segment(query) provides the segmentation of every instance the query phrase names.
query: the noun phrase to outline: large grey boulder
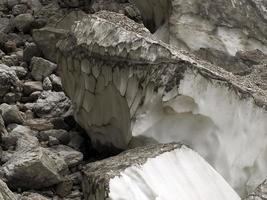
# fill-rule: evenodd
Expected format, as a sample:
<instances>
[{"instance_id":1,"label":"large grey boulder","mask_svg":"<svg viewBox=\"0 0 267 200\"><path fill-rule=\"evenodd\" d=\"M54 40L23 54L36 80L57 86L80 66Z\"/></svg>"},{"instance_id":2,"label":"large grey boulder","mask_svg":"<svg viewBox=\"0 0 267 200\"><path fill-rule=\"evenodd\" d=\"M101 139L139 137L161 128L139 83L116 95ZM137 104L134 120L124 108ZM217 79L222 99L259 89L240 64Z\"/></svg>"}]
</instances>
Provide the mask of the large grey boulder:
<instances>
[{"instance_id":1,"label":"large grey boulder","mask_svg":"<svg viewBox=\"0 0 267 200\"><path fill-rule=\"evenodd\" d=\"M20 31L23 32L27 33L28 32L32 29L32 25L34 21L34 19L33 15L29 13L24 13L26 14L21 14L15 17L14 22L15 27Z\"/></svg>"},{"instance_id":2,"label":"large grey boulder","mask_svg":"<svg viewBox=\"0 0 267 200\"><path fill-rule=\"evenodd\" d=\"M0 200L17 200L16 196L11 192L13 191L9 191L11 190L7 187L6 183L4 183L0 178Z\"/></svg>"},{"instance_id":3,"label":"large grey boulder","mask_svg":"<svg viewBox=\"0 0 267 200\"><path fill-rule=\"evenodd\" d=\"M196 153L184 145L178 144L161 144L159 145L152 145L131 150L122 153L117 156L93 163L88 164L83 171L83 179L82 183L85 200L98 200L109 199L113 200L120 199L129 199L136 200L145 199L150 200L158 198L161 199L179 199L184 200L188 199L211 200L217 199L226 200L240 200L240 198L221 176Z\"/></svg>"},{"instance_id":4,"label":"large grey boulder","mask_svg":"<svg viewBox=\"0 0 267 200\"><path fill-rule=\"evenodd\" d=\"M34 148L26 148L13 154L12 158L2 166L1 170L4 174L4 176L7 180L8 185L12 188L37 189L47 187L54 185L62 181L64 173L66 173L67 167L66 163L62 159L52 152L40 147Z\"/></svg>"},{"instance_id":5,"label":"large grey boulder","mask_svg":"<svg viewBox=\"0 0 267 200\"><path fill-rule=\"evenodd\" d=\"M196 149L209 163L213 165L236 190L242 195L253 189L266 178L267 168L265 164L267 153L266 144L267 92L252 82L255 80L251 77L240 77L226 71L219 67L195 58L195 57L159 41L151 39L151 36L143 26L135 23L122 15L109 12L100 12L76 23L68 37L60 42L58 46L58 63L62 71L62 82L65 92L72 100L74 107L74 116L76 120L86 131L95 147L104 146L122 149L126 149L133 138L137 138L144 142L158 142L163 143L177 141L182 141Z\"/></svg>"}]
</instances>

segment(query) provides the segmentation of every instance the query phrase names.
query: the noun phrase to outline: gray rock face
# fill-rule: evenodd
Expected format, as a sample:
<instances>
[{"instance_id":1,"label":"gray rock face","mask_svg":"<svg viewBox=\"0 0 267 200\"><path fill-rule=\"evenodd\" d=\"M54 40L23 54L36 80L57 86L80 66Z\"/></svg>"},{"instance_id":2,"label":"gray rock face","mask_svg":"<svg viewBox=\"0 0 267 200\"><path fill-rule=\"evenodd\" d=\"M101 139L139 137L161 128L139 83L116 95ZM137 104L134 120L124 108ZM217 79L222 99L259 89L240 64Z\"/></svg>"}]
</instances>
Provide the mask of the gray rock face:
<instances>
[{"instance_id":1,"label":"gray rock face","mask_svg":"<svg viewBox=\"0 0 267 200\"><path fill-rule=\"evenodd\" d=\"M265 166L264 158L267 154L265 142L267 116L265 111L267 103L266 92L253 82L252 78L237 77L214 65L197 59L185 52L179 51L164 43L151 39L151 36L144 27L118 14L106 12L101 12L80 21L74 26L69 36L58 44L58 63L62 71L62 83L67 95L71 98L74 105L74 116L77 121L86 131L95 146L103 145L126 149L133 137L140 137L142 141L169 142L182 140L193 147L219 171L240 194L245 194L245 188L252 189L266 177L267 168L258 166ZM249 164L246 157L239 157L248 153L245 149L237 149L235 143L242 141L247 148L255 150ZM257 127L257 132L262 134L256 138L260 145L251 146L250 140L255 140L254 135L255 131L253 127ZM255 117L238 118L235 114L236 112ZM242 135L245 126L246 140ZM249 110L251 111L251 115L244 114ZM244 101L240 101L240 97L244 97ZM237 128L232 122L239 124ZM253 173L247 169L253 169ZM256 165L251 163L262 163ZM221 102L222 97L225 101Z\"/></svg>"},{"instance_id":2,"label":"gray rock face","mask_svg":"<svg viewBox=\"0 0 267 200\"><path fill-rule=\"evenodd\" d=\"M27 189L38 189L51 186L58 183L62 181L62 174L66 168L66 164L63 160L53 153L47 150L40 147L37 147L33 149L25 149L21 151L15 153L9 161L2 166L2 170L8 182L8 185L13 188L18 188L16 187Z\"/></svg>"},{"instance_id":3,"label":"gray rock face","mask_svg":"<svg viewBox=\"0 0 267 200\"><path fill-rule=\"evenodd\" d=\"M21 86L21 84L14 70L13 70L7 66L3 64L0 64L0 97L4 96L6 93L14 91L20 90Z\"/></svg>"},{"instance_id":4,"label":"gray rock face","mask_svg":"<svg viewBox=\"0 0 267 200\"><path fill-rule=\"evenodd\" d=\"M5 183L1 180L0 181L0 199L3 200L17 200L16 196L11 192Z\"/></svg>"},{"instance_id":5,"label":"gray rock face","mask_svg":"<svg viewBox=\"0 0 267 200\"><path fill-rule=\"evenodd\" d=\"M33 57L31 61L31 74L35 80L40 81L44 80L42 79L52 74L52 72L56 70L57 66L56 64L44 59L40 57Z\"/></svg>"}]
</instances>

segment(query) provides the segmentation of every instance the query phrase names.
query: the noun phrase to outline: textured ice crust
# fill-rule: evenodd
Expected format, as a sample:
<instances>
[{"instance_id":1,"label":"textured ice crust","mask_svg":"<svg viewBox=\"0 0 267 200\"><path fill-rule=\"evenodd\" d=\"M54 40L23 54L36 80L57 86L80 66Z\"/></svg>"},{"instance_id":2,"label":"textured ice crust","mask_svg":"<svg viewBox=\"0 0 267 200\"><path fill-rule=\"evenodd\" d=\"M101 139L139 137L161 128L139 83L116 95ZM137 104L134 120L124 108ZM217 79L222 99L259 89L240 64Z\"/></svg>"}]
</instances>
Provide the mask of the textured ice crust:
<instances>
[{"instance_id":1,"label":"textured ice crust","mask_svg":"<svg viewBox=\"0 0 267 200\"><path fill-rule=\"evenodd\" d=\"M219 200L239 200L240 198L222 177L202 158L197 153L184 146L179 149L174 150L170 152L164 153L157 157L148 159L144 165L140 166L133 166L128 168L120 174L122 176L117 176L109 181L109 197L113 200L120 200L124 199L131 200L150 200L154 199L159 200Z\"/></svg>"},{"instance_id":2,"label":"textured ice crust","mask_svg":"<svg viewBox=\"0 0 267 200\"><path fill-rule=\"evenodd\" d=\"M240 99L235 91L229 89L225 83L208 80L198 74L188 71L181 82L177 91L171 91L169 96L174 96L167 101L156 100L158 98L151 98L151 105L156 105L150 108L148 112L142 112L142 107L139 110L136 121L133 127L133 135L150 137L160 142L164 143L176 141L180 141L190 146L204 157L229 183L239 194L243 195L247 192L252 190L261 182L266 178L267 170L266 160L267 154L267 115L265 110L258 108L251 98Z\"/></svg>"}]
</instances>

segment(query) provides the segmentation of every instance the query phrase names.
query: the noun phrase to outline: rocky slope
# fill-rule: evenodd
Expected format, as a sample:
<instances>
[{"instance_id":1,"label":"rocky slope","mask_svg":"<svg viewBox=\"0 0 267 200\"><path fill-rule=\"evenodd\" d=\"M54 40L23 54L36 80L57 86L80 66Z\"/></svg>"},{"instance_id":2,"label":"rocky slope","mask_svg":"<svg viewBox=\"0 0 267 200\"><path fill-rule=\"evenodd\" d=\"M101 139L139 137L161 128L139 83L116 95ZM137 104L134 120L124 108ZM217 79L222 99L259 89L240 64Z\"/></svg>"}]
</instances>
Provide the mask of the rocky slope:
<instances>
[{"instance_id":1,"label":"rocky slope","mask_svg":"<svg viewBox=\"0 0 267 200\"><path fill-rule=\"evenodd\" d=\"M51 200L154 199L156 195L163 199L176 199L182 195L185 200L215 198L211 195L225 199L240 199L231 186L243 197L258 187L247 199L265 199L265 182L257 187L266 177L267 167L265 163L267 154L266 139L267 71L265 49L266 6L264 1L252 1L243 13L238 12L231 16L229 15L245 6L238 1L228 3L219 8L220 0L216 4L208 0L205 5L194 1L154 1L96 0L92 1L76 0L0 0L0 130L1 134L0 173L0 200ZM183 145L174 143L163 145L171 142L183 142L198 152L208 163L196 153ZM223 45L223 50L214 44L214 40ZM209 41L195 35L209 36ZM219 9L221 14L217 16L213 9ZM207 26L217 31L206 31ZM165 187L160 184L165 176L165 182ZM222 28L225 37L219 37ZM196 164L193 170L188 162ZM129 150L117 156L111 157L125 150ZM195 50L190 43L199 46ZM190 53L176 49L188 49ZM241 24L249 30L240 29ZM245 13L249 20L242 19ZM183 186L186 190L176 191ZM203 24L202 30L196 24ZM158 39L170 43L174 46L164 43ZM184 45L176 43L179 39ZM185 173L176 174L177 169L181 172ZM201 185L209 185L204 189Z\"/></svg>"}]
</instances>

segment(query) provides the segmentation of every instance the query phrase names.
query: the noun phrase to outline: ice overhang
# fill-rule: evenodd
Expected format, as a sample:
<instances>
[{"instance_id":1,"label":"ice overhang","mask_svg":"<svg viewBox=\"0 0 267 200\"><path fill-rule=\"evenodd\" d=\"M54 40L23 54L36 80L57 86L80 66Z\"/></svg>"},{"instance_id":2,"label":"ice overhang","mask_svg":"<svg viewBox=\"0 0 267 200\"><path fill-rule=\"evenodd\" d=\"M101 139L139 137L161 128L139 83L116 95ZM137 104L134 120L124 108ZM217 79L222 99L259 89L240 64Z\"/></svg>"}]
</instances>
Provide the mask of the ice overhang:
<instances>
[{"instance_id":1,"label":"ice overhang","mask_svg":"<svg viewBox=\"0 0 267 200\"><path fill-rule=\"evenodd\" d=\"M250 191L266 178L267 168L265 161L267 154L267 122L266 106L267 102L267 94L248 79L237 77L218 67L197 59L185 52L179 51L163 43L151 39L147 29L119 14L102 12L83 19L76 24L67 38L58 43L58 63L62 71L62 80L65 91L72 100L75 108L75 118L81 126L85 129L95 145L104 145L121 149L126 149L133 138L144 138L152 142L165 142L182 141L188 144L201 154L241 195Z\"/></svg>"}]
</instances>

